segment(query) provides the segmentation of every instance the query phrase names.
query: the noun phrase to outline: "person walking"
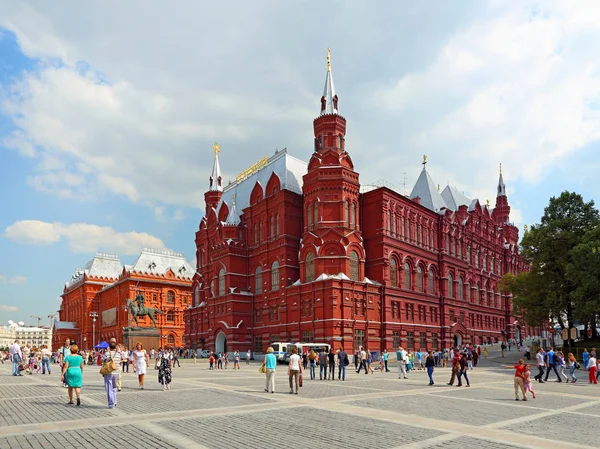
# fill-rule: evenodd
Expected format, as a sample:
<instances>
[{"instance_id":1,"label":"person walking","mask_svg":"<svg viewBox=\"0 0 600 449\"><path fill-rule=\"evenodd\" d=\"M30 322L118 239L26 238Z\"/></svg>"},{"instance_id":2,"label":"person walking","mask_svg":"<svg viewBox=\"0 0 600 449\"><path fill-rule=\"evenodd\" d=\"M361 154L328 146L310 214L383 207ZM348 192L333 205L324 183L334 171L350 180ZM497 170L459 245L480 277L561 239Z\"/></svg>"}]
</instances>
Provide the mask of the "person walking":
<instances>
[{"instance_id":1,"label":"person walking","mask_svg":"<svg viewBox=\"0 0 600 449\"><path fill-rule=\"evenodd\" d=\"M240 369L240 355L239 351L236 350L234 353L233 358L234 356L234 366L233 368L235 371L236 367L239 371Z\"/></svg>"},{"instance_id":2,"label":"person walking","mask_svg":"<svg viewBox=\"0 0 600 449\"><path fill-rule=\"evenodd\" d=\"M550 371L553 370L557 377L557 382L562 382L557 370L556 366L560 363L559 358L557 352L556 353L553 348L546 352L548 361L547 364L547 368L544 381L547 381Z\"/></svg>"},{"instance_id":3,"label":"person walking","mask_svg":"<svg viewBox=\"0 0 600 449\"><path fill-rule=\"evenodd\" d=\"M398 370L398 376L399 380L400 378L407 379L406 367L406 363L407 355L406 351L400 346L397 351L396 353Z\"/></svg>"},{"instance_id":4,"label":"person walking","mask_svg":"<svg viewBox=\"0 0 600 449\"><path fill-rule=\"evenodd\" d=\"M50 361L51 356L51 352L48 348L46 344L42 345L41 354L41 360L42 374L46 374L46 370L50 376L51 372Z\"/></svg>"},{"instance_id":5,"label":"person walking","mask_svg":"<svg viewBox=\"0 0 600 449\"><path fill-rule=\"evenodd\" d=\"M309 359L310 377L311 381L316 379L316 365L317 355L314 350L311 350L309 354ZM294 347L292 347L292 354L294 354L294 350L293 352ZM296 352L297 354L297 349Z\"/></svg>"},{"instance_id":6,"label":"person walking","mask_svg":"<svg viewBox=\"0 0 600 449\"><path fill-rule=\"evenodd\" d=\"M271 346L267 349L267 353L263 362L263 366L265 366L266 370L266 379L265 392L271 392L273 395L275 392L275 377L277 360L274 354L274 350Z\"/></svg>"},{"instance_id":7,"label":"person walking","mask_svg":"<svg viewBox=\"0 0 600 449\"><path fill-rule=\"evenodd\" d=\"M179 354L177 350L173 351L172 352L172 367L174 367L176 363L179 368L180 366L179 357L178 353Z\"/></svg>"},{"instance_id":8,"label":"person walking","mask_svg":"<svg viewBox=\"0 0 600 449\"><path fill-rule=\"evenodd\" d=\"M59 364L62 371L63 365L63 361L69 354L70 356L70 343L71 343L70 339L66 339L63 346L59 349ZM63 382L63 387L67 388L67 384Z\"/></svg>"},{"instance_id":9,"label":"person walking","mask_svg":"<svg viewBox=\"0 0 600 449\"><path fill-rule=\"evenodd\" d=\"M111 372L107 374L104 374L104 383L108 401L108 408L114 408L117 404L117 381L119 377L122 355L120 351L117 347L117 343L115 338L111 338L109 342L109 348L102 357L102 363L110 363L112 361L115 369Z\"/></svg>"},{"instance_id":10,"label":"person walking","mask_svg":"<svg viewBox=\"0 0 600 449\"><path fill-rule=\"evenodd\" d=\"M122 355L123 357L121 363L122 370L121 368L122 373L124 373L128 370L128 366L130 354L130 352L134 352L127 349L129 348L123 347L122 351Z\"/></svg>"},{"instance_id":11,"label":"person walking","mask_svg":"<svg viewBox=\"0 0 600 449\"><path fill-rule=\"evenodd\" d=\"M561 350L557 352L558 358L558 362L557 366L559 374L559 378L564 379L567 384L569 380L565 373L566 366L566 362L563 354Z\"/></svg>"},{"instance_id":12,"label":"person walking","mask_svg":"<svg viewBox=\"0 0 600 449\"><path fill-rule=\"evenodd\" d=\"M522 400L527 401L525 388L524 383L524 375L525 367L523 359L519 359L518 364L513 366L515 370L514 383L515 401L519 401L519 389L522 394Z\"/></svg>"},{"instance_id":13,"label":"person walking","mask_svg":"<svg viewBox=\"0 0 600 449\"><path fill-rule=\"evenodd\" d=\"M10 346L9 351L9 355L12 361L12 376L23 376L20 372L20 364L23 359L23 355L19 344L19 340L15 340L15 342Z\"/></svg>"},{"instance_id":14,"label":"person walking","mask_svg":"<svg viewBox=\"0 0 600 449\"><path fill-rule=\"evenodd\" d=\"M587 368L589 360L590 355L586 347L584 350L582 354L584 370L588 371L587 370Z\"/></svg>"},{"instance_id":15,"label":"person walking","mask_svg":"<svg viewBox=\"0 0 600 449\"><path fill-rule=\"evenodd\" d=\"M328 379L333 380L335 380L335 376L336 356L333 347L331 347L329 353L327 354L329 369L329 374Z\"/></svg>"},{"instance_id":16,"label":"person walking","mask_svg":"<svg viewBox=\"0 0 600 449\"><path fill-rule=\"evenodd\" d=\"M170 390L170 384L172 380L172 373L174 356L168 349L167 347L163 348L159 348L159 352L157 360L158 376L158 380L161 385L163 385L163 390Z\"/></svg>"},{"instance_id":17,"label":"person walking","mask_svg":"<svg viewBox=\"0 0 600 449\"><path fill-rule=\"evenodd\" d=\"M384 349L383 354L383 359L385 372L389 372L388 361L389 353L388 355L387 349Z\"/></svg>"},{"instance_id":18,"label":"person walking","mask_svg":"<svg viewBox=\"0 0 600 449\"><path fill-rule=\"evenodd\" d=\"M132 352L134 356L135 364L135 371L138 376L139 385L139 389L142 390L144 389L144 380L149 362L149 357L147 353L143 348L141 341L136 344L136 350Z\"/></svg>"},{"instance_id":19,"label":"person walking","mask_svg":"<svg viewBox=\"0 0 600 449\"><path fill-rule=\"evenodd\" d=\"M246 364L250 364L251 355L251 351L249 348L248 351L246 353Z\"/></svg>"},{"instance_id":20,"label":"person walking","mask_svg":"<svg viewBox=\"0 0 600 449\"><path fill-rule=\"evenodd\" d=\"M529 364L525 364L525 369L523 375L524 388L526 393L531 391L533 399L535 399L536 395L534 391L533 392L531 377L530 369L530 365Z\"/></svg>"},{"instance_id":21,"label":"person walking","mask_svg":"<svg viewBox=\"0 0 600 449\"><path fill-rule=\"evenodd\" d=\"M435 364L435 359L432 351L429 351L429 352L425 360L425 368L426 368L429 379L429 384L430 386L434 385L433 375Z\"/></svg>"},{"instance_id":22,"label":"person walking","mask_svg":"<svg viewBox=\"0 0 600 449\"><path fill-rule=\"evenodd\" d=\"M349 359L347 354L341 346L337 355L339 361L338 376L338 380L346 381L345 380L346 368L349 364Z\"/></svg>"},{"instance_id":23,"label":"person walking","mask_svg":"<svg viewBox=\"0 0 600 449\"><path fill-rule=\"evenodd\" d=\"M545 362L544 359L544 352L542 348L540 348L537 353L536 356L536 361L537 367L539 371L537 375L533 378L537 381L541 383L545 383L542 379L544 375Z\"/></svg>"},{"instance_id":24,"label":"person walking","mask_svg":"<svg viewBox=\"0 0 600 449\"><path fill-rule=\"evenodd\" d=\"M460 361L461 357L459 352L457 348L453 351L453 355L451 363L452 372L451 373L451 377L448 383L446 384L452 386L454 383L454 381L458 376L460 369Z\"/></svg>"},{"instance_id":25,"label":"person walking","mask_svg":"<svg viewBox=\"0 0 600 449\"><path fill-rule=\"evenodd\" d=\"M302 373L302 369L301 365L300 358L297 353L297 348L294 346L292 346L291 351L292 353L290 357L288 368L288 374L290 391L289 394L294 394L294 384L295 386L295 394L298 394L299 384L299 377Z\"/></svg>"},{"instance_id":26,"label":"person walking","mask_svg":"<svg viewBox=\"0 0 600 449\"><path fill-rule=\"evenodd\" d=\"M569 353L567 358L567 362L569 367L569 375L571 379L571 382L574 383L577 381L577 377L575 375L575 371L578 367L578 363L573 353Z\"/></svg>"},{"instance_id":27,"label":"person walking","mask_svg":"<svg viewBox=\"0 0 600 449\"><path fill-rule=\"evenodd\" d=\"M465 352L463 352L460 356L459 363L458 382L457 387L461 387L462 385L462 377L464 377L466 382L466 387L470 387L470 383L467 374L469 368L467 356Z\"/></svg>"},{"instance_id":28,"label":"person walking","mask_svg":"<svg viewBox=\"0 0 600 449\"><path fill-rule=\"evenodd\" d=\"M598 380L596 374L598 369L597 364L597 360L595 356L595 353L591 353L589 358L587 367L588 371L589 383L592 384L598 384Z\"/></svg>"},{"instance_id":29,"label":"person walking","mask_svg":"<svg viewBox=\"0 0 600 449\"><path fill-rule=\"evenodd\" d=\"M69 400L68 404L73 404L73 390L75 390L77 406L80 406L80 395L82 384L82 375L84 364L83 357L78 354L79 349L77 345L70 345L70 354L63 361L63 366L61 378L62 381L68 385L68 394Z\"/></svg>"}]
</instances>

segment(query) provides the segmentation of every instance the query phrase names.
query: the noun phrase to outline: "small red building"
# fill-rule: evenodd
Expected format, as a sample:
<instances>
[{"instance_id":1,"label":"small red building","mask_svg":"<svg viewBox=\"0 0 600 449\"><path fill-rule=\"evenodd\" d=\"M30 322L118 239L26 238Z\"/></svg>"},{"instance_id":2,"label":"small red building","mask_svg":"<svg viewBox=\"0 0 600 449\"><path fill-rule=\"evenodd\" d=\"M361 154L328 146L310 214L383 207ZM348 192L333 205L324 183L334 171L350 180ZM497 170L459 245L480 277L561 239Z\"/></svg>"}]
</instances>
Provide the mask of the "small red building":
<instances>
[{"instance_id":1,"label":"small red building","mask_svg":"<svg viewBox=\"0 0 600 449\"><path fill-rule=\"evenodd\" d=\"M374 351L404 346L413 349L435 349L465 342L474 343L539 334L538 330L522 328L511 314L510 298L496 290L499 278L506 272L518 273L527 267L518 252L518 230L509 220L510 209L501 172L495 208L470 199L449 185L440 193L426 169L426 163L409 197L385 187L363 186L345 145L346 121L339 113L329 61L319 115L314 121L314 151L307 165L283 150L242 172L233 183L223 186L216 143L213 169L205 195L206 211L195 237L197 270L192 281L193 305L187 310L186 341L193 348L263 352L272 341L324 342L353 351L360 345Z\"/></svg>"},{"instance_id":2,"label":"small red building","mask_svg":"<svg viewBox=\"0 0 600 449\"><path fill-rule=\"evenodd\" d=\"M169 250L145 248L132 266L122 265L118 256L99 253L82 269L77 269L69 282L65 285L58 319L55 323L53 347L58 348L66 338L73 339L86 350L101 341L116 337L118 342L123 342L123 328L129 326L130 315L126 306L127 299L133 300L139 292L145 296L145 306L157 308L164 313L157 315L156 320L162 344L180 347L184 346L184 310L191 305L191 281L193 269L182 254ZM151 323L148 317L138 319L139 327L150 327Z\"/></svg>"}]
</instances>

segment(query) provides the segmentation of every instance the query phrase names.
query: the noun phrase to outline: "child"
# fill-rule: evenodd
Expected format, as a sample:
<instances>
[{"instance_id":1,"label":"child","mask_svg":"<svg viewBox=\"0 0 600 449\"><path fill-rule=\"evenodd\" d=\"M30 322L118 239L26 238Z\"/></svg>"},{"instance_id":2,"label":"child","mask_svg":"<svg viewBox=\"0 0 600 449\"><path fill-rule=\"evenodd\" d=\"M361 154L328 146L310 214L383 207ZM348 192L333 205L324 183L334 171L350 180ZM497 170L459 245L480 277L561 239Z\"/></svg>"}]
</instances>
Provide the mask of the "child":
<instances>
[{"instance_id":1,"label":"child","mask_svg":"<svg viewBox=\"0 0 600 449\"><path fill-rule=\"evenodd\" d=\"M527 364L525 366L525 370L523 376L525 391L527 392L531 392L534 400L536 397L535 393L532 388L532 383L530 377L530 366L531 365Z\"/></svg>"},{"instance_id":2,"label":"child","mask_svg":"<svg viewBox=\"0 0 600 449\"><path fill-rule=\"evenodd\" d=\"M214 368L215 358L212 352L210 353L209 362L209 370L213 370Z\"/></svg>"}]
</instances>

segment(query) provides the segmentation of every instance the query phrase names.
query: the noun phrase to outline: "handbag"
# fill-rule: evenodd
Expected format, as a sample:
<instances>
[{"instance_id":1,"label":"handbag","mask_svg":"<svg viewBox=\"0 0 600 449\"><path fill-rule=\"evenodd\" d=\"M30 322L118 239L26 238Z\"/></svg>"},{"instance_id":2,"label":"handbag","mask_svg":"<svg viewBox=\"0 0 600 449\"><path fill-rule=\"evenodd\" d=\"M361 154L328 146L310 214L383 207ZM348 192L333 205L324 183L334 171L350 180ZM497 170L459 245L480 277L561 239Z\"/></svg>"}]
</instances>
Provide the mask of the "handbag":
<instances>
[{"instance_id":1,"label":"handbag","mask_svg":"<svg viewBox=\"0 0 600 449\"><path fill-rule=\"evenodd\" d=\"M117 367L111 353L109 351L110 359L102 363L102 365L100 369L100 374L104 376L105 375L112 374L113 371L117 370Z\"/></svg>"},{"instance_id":2,"label":"handbag","mask_svg":"<svg viewBox=\"0 0 600 449\"><path fill-rule=\"evenodd\" d=\"M302 387L303 385L303 375L301 374L299 374L299 387Z\"/></svg>"},{"instance_id":3,"label":"handbag","mask_svg":"<svg viewBox=\"0 0 600 449\"><path fill-rule=\"evenodd\" d=\"M259 367L259 372L263 374L266 374L267 370L265 365L261 365L260 369Z\"/></svg>"}]
</instances>

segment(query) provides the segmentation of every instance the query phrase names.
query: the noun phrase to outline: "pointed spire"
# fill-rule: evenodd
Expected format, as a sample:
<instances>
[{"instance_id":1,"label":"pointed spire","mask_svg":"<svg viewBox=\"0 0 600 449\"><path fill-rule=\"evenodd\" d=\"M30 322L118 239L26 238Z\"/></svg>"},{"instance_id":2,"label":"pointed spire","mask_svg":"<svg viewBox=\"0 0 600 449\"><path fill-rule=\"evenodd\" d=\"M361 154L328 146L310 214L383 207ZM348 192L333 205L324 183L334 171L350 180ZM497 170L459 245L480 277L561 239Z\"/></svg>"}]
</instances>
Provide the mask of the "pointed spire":
<instances>
[{"instance_id":1,"label":"pointed spire","mask_svg":"<svg viewBox=\"0 0 600 449\"><path fill-rule=\"evenodd\" d=\"M236 211L236 207L235 196L234 194L232 197L232 204L231 209L228 216L226 220L226 223L234 225L236 225L240 223L239 217Z\"/></svg>"},{"instance_id":2,"label":"pointed spire","mask_svg":"<svg viewBox=\"0 0 600 449\"><path fill-rule=\"evenodd\" d=\"M423 168L419 177L410 195L410 199L420 198L420 204L429 209L438 212L443 208L447 207L444 200L439 192L440 186L435 184L426 169L426 164L423 164Z\"/></svg>"},{"instance_id":3,"label":"pointed spire","mask_svg":"<svg viewBox=\"0 0 600 449\"><path fill-rule=\"evenodd\" d=\"M223 192L222 180L219 162L218 158L218 154L220 151L220 146L217 141L212 146L214 154L214 162L211 176L210 177L210 184L209 191L216 191Z\"/></svg>"},{"instance_id":4,"label":"pointed spire","mask_svg":"<svg viewBox=\"0 0 600 449\"><path fill-rule=\"evenodd\" d=\"M502 173L502 165L500 162L500 169L499 180L497 190L497 197L504 196L506 196L506 191Z\"/></svg>"},{"instance_id":5,"label":"pointed spire","mask_svg":"<svg viewBox=\"0 0 600 449\"><path fill-rule=\"evenodd\" d=\"M331 63L330 50L328 47L327 54L327 71L325 85L323 95L321 99L321 110L320 115L331 114L338 114L337 103L337 97L335 91L334 84L331 71Z\"/></svg>"}]
</instances>

